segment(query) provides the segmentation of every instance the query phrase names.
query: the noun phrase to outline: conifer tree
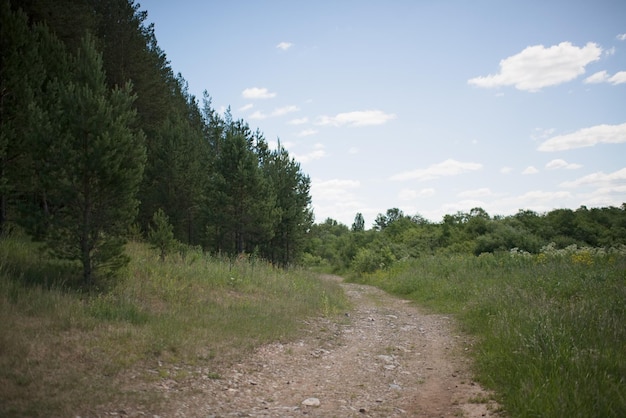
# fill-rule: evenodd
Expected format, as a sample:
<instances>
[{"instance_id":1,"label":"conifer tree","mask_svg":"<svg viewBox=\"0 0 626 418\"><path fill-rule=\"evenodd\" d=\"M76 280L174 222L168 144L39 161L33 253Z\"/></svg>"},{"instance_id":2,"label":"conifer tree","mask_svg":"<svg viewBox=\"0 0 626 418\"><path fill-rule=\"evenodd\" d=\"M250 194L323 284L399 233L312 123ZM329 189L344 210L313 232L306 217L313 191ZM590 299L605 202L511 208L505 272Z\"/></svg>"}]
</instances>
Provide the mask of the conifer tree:
<instances>
[{"instance_id":1,"label":"conifer tree","mask_svg":"<svg viewBox=\"0 0 626 418\"><path fill-rule=\"evenodd\" d=\"M145 161L144 134L131 128L136 114L132 107L134 97L130 94L131 86L109 90L106 85L101 56L97 51L92 37L87 35L72 62L72 82L58 85L59 105L54 116L56 139L41 165L46 168L43 187L54 208L49 219L50 227L46 239L54 255L63 258L81 261L83 269L83 282L92 286L97 268L112 272L126 261L123 251L123 235L136 216L138 203L136 193L142 177Z\"/></svg>"},{"instance_id":2,"label":"conifer tree","mask_svg":"<svg viewBox=\"0 0 626 418\"><path fill-rule=\"evenodd\" d=\"M275 208L270 214L275 216L273 237L265 248L265 256L271 260L285 266L294 261L302 250L307 231L311 226L313 217L310 205L311 201L309 193L310 187L310 178L301 172L299 163L290 157L286 149L281 145L279 140L278 148L270 153L267 163L264 167L264 171L276 196Z\"/></svg>"}]
</instances>

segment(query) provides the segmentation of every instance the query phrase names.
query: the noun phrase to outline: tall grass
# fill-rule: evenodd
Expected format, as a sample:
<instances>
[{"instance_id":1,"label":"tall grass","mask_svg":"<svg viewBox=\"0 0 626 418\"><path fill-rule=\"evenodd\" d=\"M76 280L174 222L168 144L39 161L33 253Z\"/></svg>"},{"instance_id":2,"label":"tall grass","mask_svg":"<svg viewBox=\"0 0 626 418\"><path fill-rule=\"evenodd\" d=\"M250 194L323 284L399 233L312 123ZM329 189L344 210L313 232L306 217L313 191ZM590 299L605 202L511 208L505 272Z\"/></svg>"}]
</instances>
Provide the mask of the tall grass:
<instances>
[{"instance_id":1,"label":"tall grass","mask_svg":"<svg viewBox=\"0 0 626 418\"><path fill-rule=\"evenodd\" d=\"M160 263L158 253L141 244L130 243L126 249L132 261L114 287L104 294L90 294L72 287L75 267L47 259L34 244L20 238L0 239L0 401L0 416L54 416L89 415L96 405L127 402L157 405L160 400L155 394L118 388L117 379L131 370L138 380L156 378L146 370L158 370L158 377L177 378L168 373L168 365L184 365L213 370L212 377L219 377L219 370L239 360L261 344L294 338L299 334L302 320L309 316L330 315L346 307L346 300L337 283L321 280L301 270L279 270L260 260L215 258L194 250Z\"/></svg>"},{"instance_id":2,"label":"tall grass","mask_svg":"<svg viewBox=\"0 0 626 418\"><path fill-rule=\"evenodd\" d=\"M545 249L539 256L515 252L493 255L424 258L397 265L394 270L378 273L358 279L412 299L436 311L456 314L464 330L478 336L478 344L474 352L478 375L482 383L495 390L507 413L514 417L626 417L626 255L623 250L608 252L584 248L571 247L565 250Z\"/></svg>"}]
</instances>

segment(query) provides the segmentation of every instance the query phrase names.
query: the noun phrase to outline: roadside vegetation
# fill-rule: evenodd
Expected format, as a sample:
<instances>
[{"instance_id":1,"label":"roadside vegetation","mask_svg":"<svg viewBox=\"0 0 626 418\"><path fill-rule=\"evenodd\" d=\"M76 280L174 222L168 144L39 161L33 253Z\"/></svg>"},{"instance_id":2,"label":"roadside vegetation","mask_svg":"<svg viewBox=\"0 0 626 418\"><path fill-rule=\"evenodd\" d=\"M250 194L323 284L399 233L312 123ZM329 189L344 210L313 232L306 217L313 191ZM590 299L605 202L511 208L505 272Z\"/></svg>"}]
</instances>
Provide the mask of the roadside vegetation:
<instances>
[{"instance_id":1,"label":"roadside vegetation","mask_svg":"<svg viewBox=\"0 0 626 418\"><path fill-rule=\"evenodd\" d=\"M412 300L437 312L455 314L462 331L477 336L477 343L472 353L480 383L493 390L505 413L513 417L620 417L626 414L626 247L604 250L573 246L563 249L547 246L537 254L515 251L479 255L428 256L397 263L392 268L362 275L354 281L375 285L389 292Z\"/></svg>"},{"instance_id":2,"label":"roadside vegetation","mask_svg":"<svg viewBox=\"0 0 626 418\"><path fill-rule=\"evenodd\" d=\"M208 378L219 378L219 369L243 358L260 345L295 338L301 331L303 320L310 316L331 315L346 307L346 300L336 282L319 280L310 273L296 268L284 270L252 257L211 257L196 249L188 249L183 259L180 253L173 253L160 262L161 252L144 244L132 242L125 247L131 261L107 291L88 291L81 287L80 263L59 262L40 252L40 246L20 236L0 239L0 388L0 416L62 416L89 415L89 408L110 403L157 404L163 400L149 391L129 391L117 384L123 377L133 373L136 382L166 378L176 380L192 377L187 370L207 370Z\"/></svg>"}]
</instances>

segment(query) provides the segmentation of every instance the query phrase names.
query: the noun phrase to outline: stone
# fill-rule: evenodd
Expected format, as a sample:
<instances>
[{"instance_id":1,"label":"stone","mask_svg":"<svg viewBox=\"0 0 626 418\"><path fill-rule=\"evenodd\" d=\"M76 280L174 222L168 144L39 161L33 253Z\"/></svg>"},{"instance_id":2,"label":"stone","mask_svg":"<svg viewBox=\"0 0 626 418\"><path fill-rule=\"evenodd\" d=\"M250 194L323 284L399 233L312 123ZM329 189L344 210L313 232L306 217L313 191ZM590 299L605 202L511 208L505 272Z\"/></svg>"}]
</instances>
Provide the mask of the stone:
<instances>
[{"instance_id":1,"label":"stone","mask_svg":"<svg viewBox=\"0 0 626 418\"><path fill-rule=\"evenodd\" d=\"M321 404L320 400L317 398L311 397L313 398L308 398L301 402L303 406L319 407Z\"/></svg>"}]
</instances>

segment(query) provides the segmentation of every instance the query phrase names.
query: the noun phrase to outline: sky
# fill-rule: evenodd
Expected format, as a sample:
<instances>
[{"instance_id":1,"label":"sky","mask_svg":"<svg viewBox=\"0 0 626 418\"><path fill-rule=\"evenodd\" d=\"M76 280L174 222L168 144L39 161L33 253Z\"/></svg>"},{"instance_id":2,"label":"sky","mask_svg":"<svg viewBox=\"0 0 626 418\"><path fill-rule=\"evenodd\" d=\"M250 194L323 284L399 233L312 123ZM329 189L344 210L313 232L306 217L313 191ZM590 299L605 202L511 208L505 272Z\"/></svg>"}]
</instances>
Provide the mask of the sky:
<instances>
[{"instance_id":1,"label":"sky","mask_svg":"<svg viewBox=\"0 0 626 418\"><path fill-rule=\"evenodd\" d=\"M157 40L175 73L181 73L199 101L206 90L212 99L212 107L223 113L229 106L234 119L244 119L253 131L258 128L272 146L280 142L311 179L311 198L316 224L331 218L351 227L357 213L363 214L368 229L379 214L396 207L409 216L419 215L433 222L442 222L443 216L480 207L492 216L510 216L523 209L543 213L560 208L621 206L626 200L626 2L622 0L579 1L413 0L254 1L144 0L140 8L148 12L147 23L154 23Z\"/></svg>"}]
</instances>

